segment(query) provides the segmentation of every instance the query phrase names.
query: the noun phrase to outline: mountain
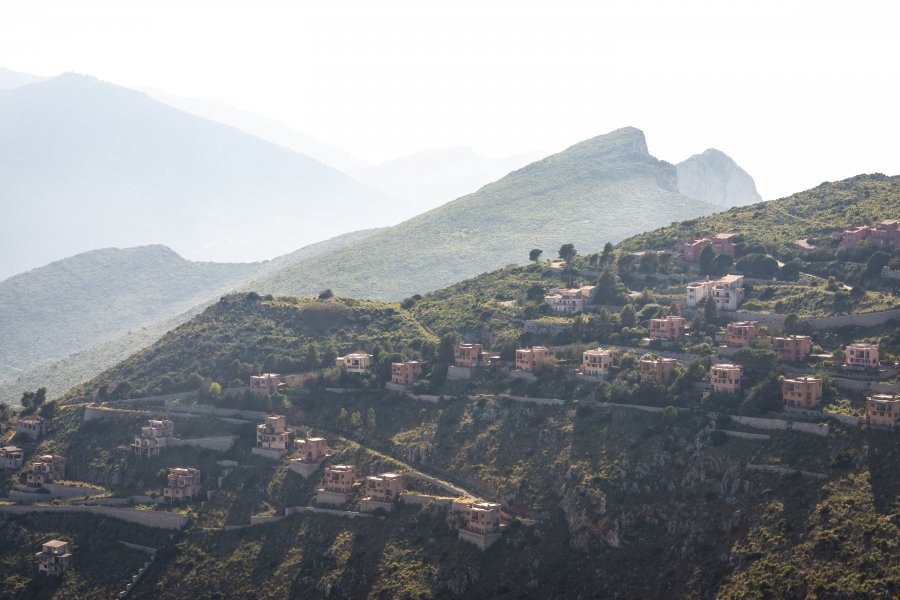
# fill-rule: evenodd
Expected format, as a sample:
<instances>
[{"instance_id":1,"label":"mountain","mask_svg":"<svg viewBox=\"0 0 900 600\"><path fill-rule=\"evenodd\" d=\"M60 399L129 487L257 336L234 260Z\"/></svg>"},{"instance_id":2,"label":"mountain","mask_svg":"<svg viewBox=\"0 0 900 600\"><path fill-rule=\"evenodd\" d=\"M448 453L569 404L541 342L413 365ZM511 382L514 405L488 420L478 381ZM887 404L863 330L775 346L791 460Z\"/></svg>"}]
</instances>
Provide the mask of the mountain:
<instances>
[{"instance_id":1,"label":"mountain","mask_svg":"<svg viewBox=\"0 0 900 600\"><path fill-rule=\"evenodd\" d=\"M226 290L260 269L259 264L218 264L187 261L165 246L145 246L125 249L103 249L77 255L10 278L0 283L0 337L5 341L0 350L0 367L7 373L28 369L103 342L133 329L139 329L156 321L185 311L214 295Z\"/></svg>"},{"instance_id":2,"label":"mountain","mask_svg":"<svg viewBox=\"0 0 900 600\"><path fill-rule=\"evenodd\" d=\"M181 97L155 88L144 87L140 89L156 100L192 114L237 128L263 139L305 155L344 172L369 186L390 196L408 201L417 214L472 192L543 156L535 152L502 158L484 158L468 148L438 148L426 150L373 165L350 153L290 127L276 120L259 116L214 100Z\"/></svg>"},{"instance_id":3,"label":"mountain","mask_svg":"<svg viewBox=\"0 0 900 600\"><path fill-rule=\"evenodd\" d=\"M488 184L542 157L540 153L532 152L504 158L484 158L468 148L452 147L430 149L382 163L378 165L351 171L352 175L361 181L392 196L412 201L422 211L431 209L475 191Z\"/></svg>"},{"instance_id":4,"label":"mountain","mask_svg":"<svg viewBox=\"0 0 900 600\"><path fill-rule=\"evenodd\" d=\"M236 128L278 145L315 159L329 166L351 175L355 172L367 169L370 165L363 160L344 150L317 139L310 135L296 130L275 119L263 117L246 110L235 108L225 103L213 100L183 97L150 87L143 87L139 89L155 100L192 114Z\"/></svg>"},{"instance_id":5,"label":"mountain","mask_svg":"<svg viewBox=\"0 0 900 600\"><path fill-rule=\"evenodd\" d=\"M573 243L581 251L596 251L609 241L616 242L635 233L687 218L710 214L716 209L712 204L679 194L676 167L650 156L643 132L629 127L579 143L564 151L528 165L475 192L308 263L285 269L253 282L250 287L260 292L305 295L330 287L339 295L370 298L395 299L433 290L473 275L514 262L525 262L532 247L544 249L544 257L552 257L563 243Z\"/></svg>"},{"instance_id":6,"label":"mountain","mask_svg":"<svg viewBox=\"0 0 900 600\"><path fill-rule=\"evenodd\" d=\"M36 83L46 79L45 77L37 76L19 72L0 67L0 90L5 90L14 89L32 83Z\"/></svg>"},{"instance_id":7,"label":"mountain","mask_svg":"<svg viewBox=\"0 0 900 600\"><path fill-rule=\"evenodd\" d=\"M394 223L409 214L404 203L388 197L319 162L230 127L202 119L150 99L147 95L71 73L0 93L0 197L5 211L0 224L0 278L96 247L118 247L162 243L193 259L243 262L269 258L345 232Z\"/></svg>"},{"instance_id":8,"label":"mountain","mask_svg":"<svg viewBox=\"0 0 900 600\"><path fill-rule=\"evenodd\" d=\"M737 165L735 161L721 151L714 149L708 149L702 153L695 155L676 165L678 178L678 191L689 197L699 199L724 208L750 204L762 201L762 197L758 194L752 177Z\"/></svg>"},{"instance_id":9,"label":"mountain","mask_svg":"<svg viewBox=\"0 0 900 600\"><path fill-rule=\"evenodd\" d=\"M197 263L185 260L166 247L158 246L94 251L66 259L0 282L0 334L6 343L0 350L0 402L15 404L25 390L47 387L50 399L59 396L78 383L88 380L152 343L217 300L221 294L249 279L305 261L362 239L378 230L364 230L347 234L311 245L264 263L242 264Z\"/></svg>"}]
</instances>

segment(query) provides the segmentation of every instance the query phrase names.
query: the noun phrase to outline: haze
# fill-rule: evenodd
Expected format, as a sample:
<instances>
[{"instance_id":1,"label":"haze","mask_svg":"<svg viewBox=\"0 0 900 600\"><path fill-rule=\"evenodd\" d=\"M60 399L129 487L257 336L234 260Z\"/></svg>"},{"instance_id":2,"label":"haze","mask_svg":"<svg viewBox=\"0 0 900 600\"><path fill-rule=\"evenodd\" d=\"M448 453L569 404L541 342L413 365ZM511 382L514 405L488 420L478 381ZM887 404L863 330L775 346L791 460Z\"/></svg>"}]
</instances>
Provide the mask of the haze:
<instances>
[{"instance_id":1,"label":"haze","mask_svg":"<svg viewBox=\"0 0 900 600\"><path fill-rule=\"evenodd\" d=\"M755 177L762 195L767 199L861 172L899 172L900 155L890 147L900 134L900 120L883 121L881 115L894 114L898 48L896 4L888 2L855 2L850 12L839 2L718 2L496 3L340 2L288 6L275 2L236 3L158 2L140 4L99 1L72 3L56 1L9 4L0 9L0 65L40 76L75 70L130 87L149 86L183 96L211 98L276 119L376 163L433 146L468 146L487 156L505 156L530 151L555 152L577 141L629 124L643 128L652 141L654 154L676 162L704 147L724 148Z\"/></svg>"}]
</instances>

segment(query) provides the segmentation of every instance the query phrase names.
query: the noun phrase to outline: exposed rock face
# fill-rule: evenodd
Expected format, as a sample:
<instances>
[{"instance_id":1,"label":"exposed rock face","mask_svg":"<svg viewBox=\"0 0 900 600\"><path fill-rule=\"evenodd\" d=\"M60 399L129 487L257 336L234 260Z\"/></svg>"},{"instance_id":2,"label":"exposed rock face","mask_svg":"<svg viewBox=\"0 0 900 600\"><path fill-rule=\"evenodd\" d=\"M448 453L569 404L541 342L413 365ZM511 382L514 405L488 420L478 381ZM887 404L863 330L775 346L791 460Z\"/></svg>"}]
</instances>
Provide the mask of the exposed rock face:
<instances>
[{"instance_id":1,"label":"exposed rock face","mask_svg":"<svg viewBox=\"0 0 900 600\"><path fill-rule=\"evenodd\" d=\"M678 191L688 197L708 202L726 208L759 202L763 200L757 191L753 178L732 159L721 151L714 149L708 149L702 153L692 156L677 165Z\"/></svg>"}]
</instances>

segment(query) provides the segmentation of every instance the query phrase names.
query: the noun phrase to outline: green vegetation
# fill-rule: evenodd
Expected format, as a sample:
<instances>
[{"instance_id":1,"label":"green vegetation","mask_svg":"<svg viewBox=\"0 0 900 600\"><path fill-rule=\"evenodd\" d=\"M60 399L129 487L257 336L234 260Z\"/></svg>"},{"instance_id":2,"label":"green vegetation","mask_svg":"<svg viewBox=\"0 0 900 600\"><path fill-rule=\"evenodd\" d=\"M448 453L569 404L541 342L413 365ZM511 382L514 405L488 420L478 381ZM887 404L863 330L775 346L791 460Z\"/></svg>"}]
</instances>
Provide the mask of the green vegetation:
<instances>
[{"instance_id":1,"label":"green vegetation","mask_svg":"<svg viewBox=\"0 0 900 600\"><path fill-rule=\"evenodd\" d=\"M514 172L476 192L390 228L315 261L305 262L260 279L247 287L261 293L311 295L329 286L337 295L394 300L434 290L479 273L523 261L532 248L553 249L570 242L584 250L598 250L608 241L614 242L642 230L714 211L713 205L677 194L675 167L649 156L643 134L634 128L625 128L584 142Z\"/></svg>"}]
</instances>

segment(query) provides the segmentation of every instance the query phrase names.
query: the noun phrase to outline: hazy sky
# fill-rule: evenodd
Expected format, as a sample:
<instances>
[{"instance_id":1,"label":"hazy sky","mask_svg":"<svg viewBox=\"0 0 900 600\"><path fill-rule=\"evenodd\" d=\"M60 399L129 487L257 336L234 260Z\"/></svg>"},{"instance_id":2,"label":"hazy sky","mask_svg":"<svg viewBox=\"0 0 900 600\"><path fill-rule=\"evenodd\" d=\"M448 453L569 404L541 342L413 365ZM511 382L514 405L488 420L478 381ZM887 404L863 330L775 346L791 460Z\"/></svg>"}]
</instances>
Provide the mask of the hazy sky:
<instances>
[{"instance_id":1,"label":"hazy sky","mask_svg":"<svg viewBox=\"0 0 900 600\"><path fill-rule=\"evenodd\" d=\"M533 150L556 151L578 141L629 124L645 130L652 154L675 163L710 146L725 150L755 177L761 194L768 199L862 172L900 173L898 97L900 90L900 9L895 1L814 2L764 1L486 2L361 1L321 2L241 2L46 0L0 4L0 66L44 76L73 70L132 87L147 85L180 95L216 99L283 122L374 162L430 147L461 145L493 157Z\"/></svg>"}]
</instances>

